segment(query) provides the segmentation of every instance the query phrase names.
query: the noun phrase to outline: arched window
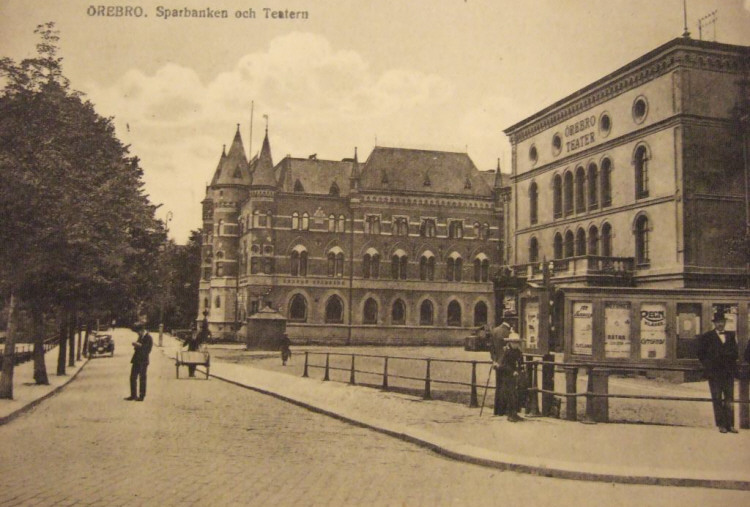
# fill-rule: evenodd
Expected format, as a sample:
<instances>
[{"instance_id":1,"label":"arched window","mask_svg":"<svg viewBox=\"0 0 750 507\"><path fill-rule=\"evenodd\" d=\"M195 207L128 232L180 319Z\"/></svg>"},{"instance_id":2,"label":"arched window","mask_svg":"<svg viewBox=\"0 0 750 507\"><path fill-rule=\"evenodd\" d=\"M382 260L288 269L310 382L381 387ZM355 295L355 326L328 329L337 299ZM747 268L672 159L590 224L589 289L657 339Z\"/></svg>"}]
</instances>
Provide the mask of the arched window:
<instances>
[{"instance_id":1,"label":"arched window","mask_svg":"<svg viewBox=\"0 0 750 507\"><path fill-rule=\"evenodd\" d=\"M337 231L340 232L346 232L346 220L345 215L341 214L338 218L338 222Z\"/></svg>"},{"instance_id":2,"label":"arched window","mask_svg":"<svg viewBox=\"0 0 750 507\"><path fill-rule=\"evenodd\" d=\"M307 319L307 302L305 297L300 294L295 294L290 302L289 309L289 319L293 321L301 322L305 322Z\"/></svg>"},{"instance_id":3,"label":"arched window","mask_svg":"<svg viewBox=\"0 0 750 507\"><path fill-rule=\"evenodd\" d=\"M204 309L208 309L209 307L209 300L206 296L203 301L203 305Z\"/></svg>"},{"instance_id":4,"label":"arched window","mask_svg":"<svg viewBox=\"0 0 750 507\"><path fill-rule=\"evenodd\" d=\"M562 203L563 199L562 190L562 177L558 174L556 174L553 179L553 217L556 218L562 217Z\"/></svg>"},{"instance_id":5,"label":"arched window","mask_svg":"<svg viewBox=\"0 0 750 507\"><path fill-rule=\"evenodd\" d=\"M406 308L404 303L401 299L397 299L392 305L391 314L391 320L392 324L397 325L401 325L405 324L405 318Z\"/></svg>"},{"instance_id":6,"label":"arched window","mask_svg":"<svg viewBox=\"0 0 750 507\"><path fill-rule=\"evenodd\" d=\"M377 324L378 316L378 305L376 301L372 298L368 298L365 302L364 306L363 317L363 324Z\"/></svg>"},{"instance_id":7,"label":"arched window","mask_svg":"<svg viewBox=\"0 0 750 507\"><path fill-rule=\"evenodd\" d=\"M328 266L328 277L342 277L343 275L344 256L340 248L336 247L328 252L327 256Z\"/></svg>"},{"instance_id":8,"label":"arched window","mask_svg":"<svg viewBox=\"0 0 750 507\"><path fill-rule=\"evenodd\" d=\"M329 298L326 303L325 312L325 323L342 323L344 314L343 307L343 302L339 297L334 295Z\"/></svg>"},{"instance_id":9,"label":"arched window","mask_svg":"<svg viewBox=\"0 0 750 507\"><path fill-rule=\"evenodd\" d=\"M420 325L433 325L434 314L432 301L428 300L424 300L420 306Z\"/></svg>"},{"instance_id":10,"label":"arched window","mask_svg":"<svg viewBox=\"0 0 750 507\"><path fill-rule=\"evenodd\" d=\"M563 191L564 189L564 198L563 202L564 208L564 213L566 216L573 213L574 199L574 181L573 174L569 171L565 173L564 180Z\"/></svg>"},{"instance_id":11,"label":"arched window","mask_svg":"<svg viewBox=\"0 0 750 507\"><path fill-rule=\"evenodd\" d=\"M364 230L365 234L379 235L381 233L380 226L380 217L376 215L366 215L364 225Z\"/></svg>"},{"instance_id":12,"label":"arched window","mask_svg":"<svg viewBox=\"0 0 750 507\"><path fill-rule=\"evenodd\" d=\"M379 272L380 256L375 250L371 249L364 254L363 260L363 278L379 278Z\"/></svg>"},{"instance_id":13,"label":"arched window","mask_svg":"<svg viewBox=\"0 0 750 507\"><path fill-rule=\"evenodd\" d=\"M489 280L489 261L484 254L480 254L474 259L473 264L474 276L473 278L475 282L485 282Z\"/></svg>"},{"instance_id":14,"label":"arched window","mask_svg":"<svg viewBox=\"0 0 750 507\"><path fill-rule=\"evenodd\" d=\"M586 178L584 169L581 165L576 169L575 182L575 212L578 213L584 212L586 209L586 203L585 184Z\"/></svg>"},{"instance_id":15,"label":"arched window","mask_svg":"<svg viewBox=\"0 0 750 507\"><path fill-rule=\"evenodd\" d=\"M330 214L328 218L328 232L335 232L336 230L336 222L337 222L336 218L334 214Z\"/></svg>"},{"instance_id":16,"label":"arched window","mask_svg":"<svg viewBox=\"0 0 750 507\"><path fill-rule=\"evenodd\" d=\"M309 229L309 214L305 211L302 216L301 224L301 228L300 229L304 231L308 231Z\"/></svg>"},{"instance_id":17,"label":"arched window","mask_svg":"<svg viewBox=\"0 0 750 507\"><path fill-rule=\"evenodd\" d=\"M430 252L426 252L420 259L420 280L434 280L435 264L435 260L434 256Z\"/></svg>"},{"instance_id":18,"label":"arched window","mask_svg":"<svg viewBox=\"0 0 750 507\"><path fill-rule=\"evenodd\" d=\"M611 171L612 165L609 158L605 158L601 164L601 195L602 207L606 207L611 206L612 202L611 183Z\"/></svg>"},{"instance_id":19,"label":"arched window","mask_svg":"<svg viewBox=\"0 0 750 507\"><path fill-rule=\"evenodd\" d=\"M595 256L599 256L599 239L598 228L595 226L591 226L589 230L588 241L588 255Z\"/></svg>"},{"instance_id":20,"label":"arched window","mask_svg":"<svg viewBox=\"0 0 750 507\"><path fill-rule=\"evenodd\" d=\"M334 196L338 197L340 193L340 191L338 186L334 181L329 188L329 195Z\"/></svg>"},{"instance_id":21,"label":"arched window","mask_svg":"<svg viewBox=\"0 0 750 507\"><path fill-rule=\"evenodd\" d=\"M484 302L480 301L475 305L474 310L474 319L473 326L479 326L484 325L488 323L488 310L487 306Z\"/></svg>"},{"instance_id":22,"label":"arched window","mask_svg":"<svg viewBox=\"0 0 750 507\"><path fill-rule=\"evenodd\" d=\"M455 239L459 239L463 237L463 221L454 220L449 223L449 237Z\"/></svg>"},{"instance_id":23,"label":"arched window","mask_svg":"<svg viewBox=\"0 0 750 507\"><path fill-rule=\"evenodd\" d=\"M400 236L408 236L408 228L409 230L408 222L408 218L404 217L394 217L393 220L392 229L393 235Z\"/></svg>"},{"instance_id":24,"label":"arched window","mask_svg":"<svg viewBox=\"0 0 750 507\"><path fill-rule=\"evenodd\" d=\"M584 228L579 228L576 233L575 256L586 256L586 234Z\"/></svg>"},{"instance_id":25,"label":"arched window","mask_svg":"<svg viewBox=\"0 0 750 507\"><path fill-rule=\"evenodd\" d=\"M446 281L461 281L462 277L462 272L463 264L462 259L458 254L454 253L446 259Z\"/></svg>"},{"instance_id":26,"label":"arched window","mask_svg":"<svg viewBox=\"0 0 750 507\"><path fill-rule=\"evenodd\" d=\"M291 260L290 258L291 267L290 272L291 276L298 276L299 274L299 261L300 253L297 251L293 251L291 254Z\"/></svg>"},{"instance_id":27,"label":"arched window","mask_svg":"<svg viewBox=\"0 0 750 507\"><path fill-rule=\"evenodd\" d=\"M530 238L529 245L529 262L534 263L538 262L539 258L539 251L538 242L535 236Z\"/></svg>"},{"instance_id":28,"label":"arched window","mask_svg":"<svg viewBox=\"0 0 750 507\"><path fill-rule=\"evenodd\" d=\"M591 163L588 167L587 179L588 189L588 209L590 210L598 208L598 169L595 163Z\"/></svg>"},{"instance_id":29,"label":"arched window","mask_svg":"<svg viewBox=\"0 0 750 507\"><path fill-rule=\"evenodd\" d=\"M649 262L649 223L647 215L641 215L637 217L635 224L636 263L638 265L647 265Z\"/></svg>"},{"instance_id":30,"label":"arched window","mask_svg":"<svg viewBox=\"0 0 750 507\"><path fill-rule=\"evenodd\" d=\"M402 250L399 250L392 255L391 274L393 279L406 279L407 275L408 257Z\"/></svg>"},{"instance_id":31,"label":"arched window","mask_svg":"<svg viewBox=\"0 0 750 507\"><path fill-rule=\"evenodd\" d=\"M489 239L490 235L490 225L486 222L482 224L480 235L480 239L485 240Z\"/></svg>"},{"instance_id":32,"label":"arched window","mask_svg":"<svg viewBox=\"0 0 750 507\"><path fill-rule=\"evenodd\" d=\"M573 257L575 252L574 247L574 234L569 230L565 232L564 252L564 256L567 258Z\"/></svg>"},{"instance_id":33,"label":"arched window","mask_svg":"<svg viewBox=\"0 0 750 507\"><path fill-rule=\"evenodd\" d=\"M554 259L563 259L563 240L562 236L559 232L555 234L553 247L554 251Z\"/></svg>"},{"instance_id":34,"label":"arched window","mask_svg":"<svg viewBox=\"0 0 750 507\"><path fill-rule=\"evenodd\" d=\"M602 227L601 236L601 255L607 257L612 256L612 237L611 226L609 223L605 223Z\"/></svg>"},{"instance_id":35,"label":"arched window","mask_svg":"<svg viewBox=\"0 0 750 507\"><path fill-rule=\"evenodd\" d=\"M300 228L300 224L299 213L295 211L292 215L292 224L291 226L292 230L297 230Z\"/></svg>"},{"instance_id":36,"label":"arched window","mask_svg":"<svg viewBox=\"0 0 750 507\"><path fill-rule=\"evenodd\" d=\"M423 219L420 226L420 236L425 237L435 237L436 227L434 219Z\"/></svg>"},{"instance_id":37,"label":"arched window","mask_svg":"<svg viewBox=\"0 0 750 507\"><path fill-rule=\"evenodd\" d=\"M271 229L273 226L273 215L271 211L270 210L266 212L266 218L265 227Z\"/></svg>"},{"instance_id":38,"label":"arched window","mask_svg":"<svg viewBox=\"0 0 750 507\"><path fill-rule=\"evenodd\" d=\"M220 296L216 296L215 301L215 308L220 308L221 306L221 300Z\"/></svg>"},{"instance_id":39,"label":"arched window","mask_svg":"<svg viewBox=\"0 0 750 507\"><path fill-rule=\"evenodd\" d=\"M458 301L453 300L449 304L447 310L447 325L453 327L457 327L461 326L461 307Z\"/></svg>"},{"instance_id":40,"label":"arched window","mask_svg":"<svg viewBox=\"0 0 750 507\"><path fill-rule=\"evenodd\" d=\"M216 267L216 276L219 277L224 276L224 272L223 263L221 262L217 262Z\"/></svg>"},{"instance_id":41,"label":"arched window","mask_svg":"<svg viewBox=\"0 0 750 507\"><path fill-rule=\"evenodd\" d=\"M648 197L649 193L648 182L648 161L649 159L647 150L645 146L642 145L637 147L634 156L635 176L636 194L636 198L643 198Z\"/></svg>"},{"instance_id":42,"label":"arched window","mask_svg":"<svg viewBox=\"0 0 750 507\"><path fill-rule=\"evenodd\" d=\"M291 276L306 276L307 268L308 252L302 247L295 247L295 248L291 255Z\"/></svg>"},{"instance_id":43,"label":"arched window","mask_svg":"<svg viewBox=\"0 0 750 507\"><path fill-rule=\"evenodd\" d=\"M532 182L529 188L529 203L530 223L535 225L538 221L538 187L536 182Z\"/></svg>"}]
</instances>

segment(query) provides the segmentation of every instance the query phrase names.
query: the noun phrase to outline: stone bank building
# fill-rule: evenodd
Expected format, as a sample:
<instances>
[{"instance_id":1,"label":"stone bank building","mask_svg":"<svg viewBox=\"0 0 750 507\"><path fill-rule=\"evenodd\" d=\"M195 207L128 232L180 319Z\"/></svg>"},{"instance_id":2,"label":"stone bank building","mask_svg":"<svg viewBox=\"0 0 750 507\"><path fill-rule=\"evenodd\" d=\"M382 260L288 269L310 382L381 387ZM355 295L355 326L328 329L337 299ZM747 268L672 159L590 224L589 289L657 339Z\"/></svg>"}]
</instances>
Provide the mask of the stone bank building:
<instances>
[{"instance_id":1,"label":"stone bank building","mask_svg":"<svg viewBox=\"0 0 750 507\"><path fill-rule=\"evenodd\" d=\"M467 154L376 146L364 162L360 162L355 148L352 158L325 161L314 155L303 158L287 156L274 165L267 131L260 153L248 162L238 128L230 149L222 154L203 202L202 276L200 283L200 313L206 312L213 336L246 333L246 319L268 304L287 318L287 334L298 343L363 344L457 344L477 325L496 322L492 280L503 263L503 181L499 171L479 171Z\"/></svg>"}]
</instances>

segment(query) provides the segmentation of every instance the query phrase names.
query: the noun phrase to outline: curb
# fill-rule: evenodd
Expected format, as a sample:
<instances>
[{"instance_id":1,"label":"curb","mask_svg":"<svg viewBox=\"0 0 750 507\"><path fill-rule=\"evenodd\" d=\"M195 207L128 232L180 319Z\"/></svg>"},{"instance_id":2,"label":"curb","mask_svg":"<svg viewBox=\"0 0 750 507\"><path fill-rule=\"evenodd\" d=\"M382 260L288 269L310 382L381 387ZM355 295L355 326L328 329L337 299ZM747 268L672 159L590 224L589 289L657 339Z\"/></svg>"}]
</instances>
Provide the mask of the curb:
<instances>
[{"instance_id":1,"label":"curb","mask_svg":"<svg viewBox=\"0 0 750 507\"><path fill-rule=\"evenodd\" d=\"M477 457L470 454L456 451L422 438L363 422L271 391L246 384L210 373L210 377L284 401L316 413L322 414L355 426L368 429L430 450L442 456L459 461L496 469L544 477L635 485L690 487L750 491L750 481L669 477L653 477L638 475L627 475L607 474L541 466L537 466Z\"/></svg>"},{"instance_id":2,"label":"curb","mask_svg":"<svg viewBox=\"0 0 750 507\"><path fill-rule=\"evenodd\" d=\"M88 363L91 358L86 358L80 368L62 384L56 387L46 394L30 402L7 415L0 418L0 426L4 425L12 421L18 417L34 408L45 400L55 395L64 389L69 383L73 381Z\"/></svg>"}]
</instances>

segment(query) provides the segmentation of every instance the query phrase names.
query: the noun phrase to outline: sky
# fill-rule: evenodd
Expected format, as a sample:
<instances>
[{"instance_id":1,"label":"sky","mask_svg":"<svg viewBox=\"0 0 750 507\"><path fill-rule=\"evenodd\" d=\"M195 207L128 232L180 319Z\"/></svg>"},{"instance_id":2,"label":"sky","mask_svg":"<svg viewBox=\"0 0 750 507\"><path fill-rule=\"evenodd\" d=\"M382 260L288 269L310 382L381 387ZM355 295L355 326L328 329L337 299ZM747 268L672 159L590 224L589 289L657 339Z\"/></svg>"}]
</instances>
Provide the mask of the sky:
<instances>
[{"instance_id":1,"label":"sky","mask_svg":"<svg viewBox=\"0 0 750 507\"><path fill-rule=\"evenodd\" d=\"M510 172L511 151L503 130L684 32L684 3L691 37L699 38L698 19L716 10L716 24L704 27L702 39L750 46L750 0L265 0L123 0L100 4L93 0L0 0L0 55L19 60L35 54L35 26L53 20L59 30L63 70L73 88L84 93L101 115L113 118L118 136L142 162L145 187L162 220L171 211L170 236L180 244L201 225L201 202L225 144L228 148L239 125L247 153L259 151L267 122L274 164L287 155L338 160L352 156L356 146L362 162L376 145L467 152L480 170L495 169L499 159L503 172ZM227 11L228 18L165 18L162 13L185 8ZM106 7L134 7L131 16L107 16ZM306 12L306 19L273 18L271 12ZM238 17L252 9L255 18Z\"/></svg>"}]
</instances>

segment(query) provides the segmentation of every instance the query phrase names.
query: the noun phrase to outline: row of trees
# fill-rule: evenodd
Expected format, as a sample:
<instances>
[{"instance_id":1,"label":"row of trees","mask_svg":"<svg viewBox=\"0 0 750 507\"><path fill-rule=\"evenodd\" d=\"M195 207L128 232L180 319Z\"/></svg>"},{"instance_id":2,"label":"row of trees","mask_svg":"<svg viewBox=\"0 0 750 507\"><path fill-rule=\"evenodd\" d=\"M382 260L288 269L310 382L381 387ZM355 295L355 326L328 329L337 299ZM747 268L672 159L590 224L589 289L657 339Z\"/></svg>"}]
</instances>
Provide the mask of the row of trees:
<instances>
[{"instance_id":1,"label":"row of trees","mask_svg":"<svg viewBox=\"0 0 750 507\"><path fill-rule=\"evenodd\" d=\"M37 384L48 384L43 347L46 327L53 318L61 337L56 374L63 375L80 355L74 353L75 331L97 320L115 318L121 323L131 323L155 304L165 287L153 281L163 279L162 263L167 243L165 224L154 217L156 208L143 191L142 170L138 161L116 137L112 119L98 116L93 106L82 94L73 90L62 72L62 58L58 56L58 34L52 22L36 28L40 40L35 57L16 62L9 58L0 58L0 73L4 87L0 93L0 265L0 295L9 312L0 383L0 398L13 398L13 358L19 311L29 314L34 338L34 378ZM173 246L166 250L177 256L182 249Z\"/></svg>"}]
</instances>

